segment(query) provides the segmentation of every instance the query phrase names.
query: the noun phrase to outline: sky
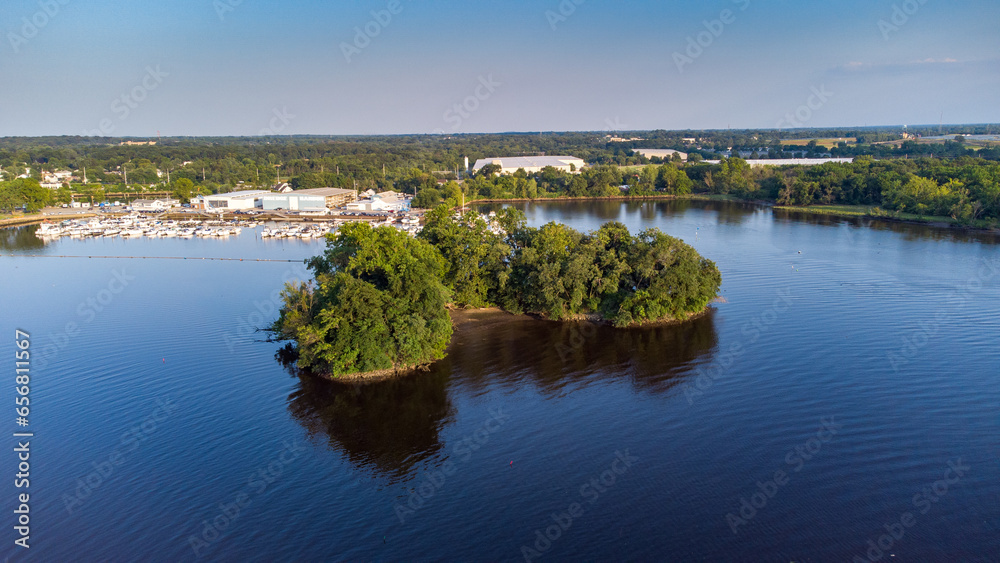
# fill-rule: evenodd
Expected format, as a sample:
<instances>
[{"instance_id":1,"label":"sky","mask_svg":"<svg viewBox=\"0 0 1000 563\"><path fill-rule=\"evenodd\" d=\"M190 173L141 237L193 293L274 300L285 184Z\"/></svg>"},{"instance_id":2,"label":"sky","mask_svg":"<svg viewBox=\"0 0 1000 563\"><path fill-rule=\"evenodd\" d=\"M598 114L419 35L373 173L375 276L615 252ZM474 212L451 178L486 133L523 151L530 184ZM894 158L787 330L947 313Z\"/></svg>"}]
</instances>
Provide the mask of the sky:
<instances>
[{"instance_id":1,"label":"sky","mask_svg":"<svg viewBox=\"0 0 1000 563\"><path fill-rule=\"evenodd\" d=\"M0 10L0 136L81 135L130 136L467 133L522 131L595 131L819 127L978 123L1000 123L1000 3L995 0L831 0L614 1L610 0L154 0L2 0Z\"/></svg>"}]
</instances>

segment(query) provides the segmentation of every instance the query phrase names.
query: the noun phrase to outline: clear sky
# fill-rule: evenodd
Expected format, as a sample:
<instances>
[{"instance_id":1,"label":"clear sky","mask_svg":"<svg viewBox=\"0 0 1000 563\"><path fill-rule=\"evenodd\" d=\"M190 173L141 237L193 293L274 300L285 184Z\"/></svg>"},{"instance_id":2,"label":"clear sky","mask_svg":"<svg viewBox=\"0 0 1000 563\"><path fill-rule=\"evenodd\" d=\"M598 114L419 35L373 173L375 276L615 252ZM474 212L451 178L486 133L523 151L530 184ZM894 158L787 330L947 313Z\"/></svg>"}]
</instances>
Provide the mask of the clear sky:
<instances>
[{"instance_id":1,"label":"clear sky","mask_svg":"<svg viewBox=\"0 0 1000 563\"><path fill-rule=\"evenodd\" d=\"M1000 3L995 0L716 0L712 1L512 0L3 0L0 4L0 136L102 133L118 136L325 134L751 128L884 125L1000 122Z\"/></svg>"}]
</instances>

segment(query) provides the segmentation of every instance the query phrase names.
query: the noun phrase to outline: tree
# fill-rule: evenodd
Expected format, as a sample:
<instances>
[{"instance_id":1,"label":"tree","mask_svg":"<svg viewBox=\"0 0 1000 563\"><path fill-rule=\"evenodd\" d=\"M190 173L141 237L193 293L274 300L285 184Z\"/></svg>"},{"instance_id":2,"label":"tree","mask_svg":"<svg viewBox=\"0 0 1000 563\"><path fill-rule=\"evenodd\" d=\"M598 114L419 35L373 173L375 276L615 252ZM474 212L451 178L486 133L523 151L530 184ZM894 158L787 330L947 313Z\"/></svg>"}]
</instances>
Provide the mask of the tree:
<instances>
[{"instance_id":1,"label":"tree","mask_svg":"<svg viewBox=\"0 0 1000 563\"><path fill-rule=\"evenodd\" d=\"M182 178L173 182L174 186L172 195L183 203L189 203L192 196L195 190L195 185L190 179Z\"/></svg>"},{"instance_id":2,"label":"tree","mask_svg":"<svg viewBox=\"0 0 1000 563\"><path fill-rule=\"evenodd\" d=\"M349 223L328 238L328 245L324 254L307 261L316 278L311 284L287 285L283 293L284 303L279 318L270 328L277 339L294 341L298 367L334 377L352 373L403 368L441 359L453 332L446 306L449 292L442 281L446 264L439 251L427 242L415 239L391 227L374 228L364 223Z\"/></svg>"}]
</instances>

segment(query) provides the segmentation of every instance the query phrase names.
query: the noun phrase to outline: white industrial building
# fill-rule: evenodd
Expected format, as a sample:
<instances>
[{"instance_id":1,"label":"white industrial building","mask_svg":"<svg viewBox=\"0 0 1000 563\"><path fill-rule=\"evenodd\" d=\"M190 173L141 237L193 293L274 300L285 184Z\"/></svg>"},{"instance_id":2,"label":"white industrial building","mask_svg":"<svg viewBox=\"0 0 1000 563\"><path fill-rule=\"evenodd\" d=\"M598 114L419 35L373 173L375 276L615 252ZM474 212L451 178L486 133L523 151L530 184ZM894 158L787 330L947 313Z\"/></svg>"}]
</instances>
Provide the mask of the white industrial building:
<instances>
[{"instance_id":1,"label":"white industrial building","mask_svg":"<svg viewBox=\"0 0 1000 563\"><path fill-rule=\"evenodd\" d=\"M807 166L815 166L830 163L852 163L855 158L803 158L801 159L748 159L746 161L751 168L765 167L770 166L786 166L790 165ZM722 161L716 160L706 160L702 163L711 164L718 164Z\"/></svg>"},{"instance_id":2,"label":"white industrial building","mask_svg":"<svg viewBox=\"0 0 1000 563\"><path fill-rule=\"evenodd\" d=\"M534 156L532 157L504 157L488 158L477 160L473 168L473 172L478 172L484 167L491 164L500 166L500 174L512 174L521 169L530 174L538 172L547 167L552 167L567 172L578 172L586 165L585 161L579 158L570 156Z\"/></svg>"},{"instance_id":3,"label":"white industrial building","mask_svg":"<svg viewBox=\"0 0 1000 563\"><path fill-rule=\"evenodd\" d=\"M654 158L654 157L666 160L672 159L674 154L678 154L682 160L688 160L688 153L683 152L671 149L654 149L638 148L633 151L647 158Z\"/></svg>"},{"instance_id":4,"label":"white industrial building","mask_svg":"<svg viewBox=\"0 0 1000 563\"><path fill-rule=\"evenodd\" d=\"M178 199L140 199L136 200L131 203L131 208L136 211L163 211L174 207L178 207L181 205Z\"/></svg>"},{"instance_id":5,"label":"white industrial building","mask_svg":"<svg viewBox=\"0 0 1000 563\"><path fill-rule=\"evenodd\" d=\"M328 187L320 188L296 190L292 192L286 192L290 195L311 196L316 196L324 198L326 207L332 209L341 207L357 199L356 191L345 189Z\"/></svg>"},{"instance_id":6,"label":"white industrial building","mask_svg":"<svg viewBox=\"0 0 1000 563\"><path fill-rule=\"evenodd\" d=\"M208 210L218 209L227 210L240 210L255 209L263 197L271 194L271 192L260 190L247 190L222 194L210 195L204 197L205 207Z\"/></svg>"},{"instance_id":7,"label":"white industrial building","mask_svg":"<svg viewBox=\"0 0 1000 563\"><path fill-rule=\"evenodd\" d=\"M327 206L325 197L317 195L308 195L295 192L289 192L291 193L271 194L264 195L261 199L262 209L266 211L286 210L293 211L326 211Z\"/></svg>"},{"instance_id":8,"label":"white industrial building","mask_svg":"<svg viewBox=\"0 0 1000 563\"><path fill-rule=\"evenodd\" d=\"M372 212L386 212L409 211L411 198L397 192L389 191L373 195L366 199L360 200L347 204L346 209L349 211Z\"/></svg>"}]
</instances>

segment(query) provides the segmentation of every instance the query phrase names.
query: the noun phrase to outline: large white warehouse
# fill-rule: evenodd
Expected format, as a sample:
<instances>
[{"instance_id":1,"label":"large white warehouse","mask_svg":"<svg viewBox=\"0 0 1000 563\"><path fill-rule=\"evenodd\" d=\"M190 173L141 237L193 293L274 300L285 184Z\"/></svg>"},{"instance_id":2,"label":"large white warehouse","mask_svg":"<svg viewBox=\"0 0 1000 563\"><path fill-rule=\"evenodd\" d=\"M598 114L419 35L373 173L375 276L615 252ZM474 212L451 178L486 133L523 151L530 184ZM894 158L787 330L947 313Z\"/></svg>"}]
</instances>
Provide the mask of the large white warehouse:
<instances>
[{"instance_id":1,"label":"large white warehouse","mask_svg":"<svg viewBox=\"0 0 1000 563\"><path fill-rule=\"evenodd\" d=\"M254 209L258 204L262 197L271 193L267 191L239 191L228 193L205 196L204 198L206 209L230 209L239 210Z\"/></svg>"},{"instance_id":2,"label":"large white warehouse","mask_svg":"<svg viewBox=\"0 0 1000 563\"><path fill-rule=\"evenodd\" d=\"M500 166L500 174L511 174L522 168L528 173L536 173L549 166L567 172L578 172L586 165L585 161L579 158L570 156L534 156L532 157L503 157L487 158L478 160L473 167L473 172L478 172L484 167L491 164Z\"/></svg>"}]
</instances>

